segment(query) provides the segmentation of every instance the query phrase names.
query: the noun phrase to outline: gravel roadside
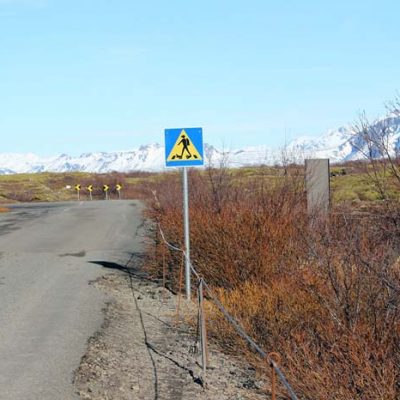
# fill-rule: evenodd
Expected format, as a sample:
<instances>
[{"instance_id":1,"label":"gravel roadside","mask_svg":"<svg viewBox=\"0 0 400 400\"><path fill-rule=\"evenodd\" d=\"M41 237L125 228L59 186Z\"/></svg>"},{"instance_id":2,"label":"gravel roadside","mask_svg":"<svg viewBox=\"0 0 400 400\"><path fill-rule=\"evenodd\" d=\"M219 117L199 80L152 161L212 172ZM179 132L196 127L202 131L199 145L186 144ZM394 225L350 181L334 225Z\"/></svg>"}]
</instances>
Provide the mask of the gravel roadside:
<instances>
[{"instance_id":1,"label":"gravel roadside","mask_svg":"<svg viewBox=\"0 0 400 400\"><path fill-rule=\"evenodd\" d=\"M265 383L256 378L254 369L244 365L240 360L221 353L211 345L210 350L210 367L204 383L201 378L201 370L200 355L195 353L196 345L195 335L185 326L175 327L173 322L176 308L177 297L144 277L133 273L112 272L91 284L106 293L110 300L104 310L105 321L101 330L89 340L87 351L75 373L74 382L76 390L81 399L90 400L111 399L126 400L183 400L190 399L247 400L270 399L263 390Z\"/></svg>"}]
</instances>

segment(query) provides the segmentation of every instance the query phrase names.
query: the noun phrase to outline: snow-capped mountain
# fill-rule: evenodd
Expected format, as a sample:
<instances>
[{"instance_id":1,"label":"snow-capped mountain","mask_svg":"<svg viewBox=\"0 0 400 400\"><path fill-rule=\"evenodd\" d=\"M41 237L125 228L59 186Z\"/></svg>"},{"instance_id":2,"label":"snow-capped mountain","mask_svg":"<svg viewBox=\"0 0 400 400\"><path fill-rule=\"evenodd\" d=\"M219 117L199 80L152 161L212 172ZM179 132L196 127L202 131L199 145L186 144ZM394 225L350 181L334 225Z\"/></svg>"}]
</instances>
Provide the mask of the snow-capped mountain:
<instances>
[{"instance_id":1,"label":"snow-capped mountain","mask_svg":"<svg viewBox=\"0 0 400 400\"><path fill-rule=\"evenodd\" d=\"M296 139L288 145L289 158L291 156L296 159L299 158L309 158L313 157L318 158L328 158L333 162L346 161L355 150L352 145L353 132L350 129L342 127L317 138L307 137L301 137Z\"/></svg>"},{"instance_id":2,"label":"snow-capped mountain","mask_svg":"<svg viewBox=\"0 0 400 400\"><path fill-rule=\"evenodd\" d=\"M108 153L104 152L89 153L85 153L77 157L73 157L63 154L55 157L45 158L40 158L33 154L0 154L0 173L21 173L42 172L46 171L53 172L73 172L77 171L103 173L114 171L121 172L137 170L148 171L157 171L163 169L164 157L164 148L156 143L151 145L143 146L131 151L115 152Z\"/></svg>"},{"instance_id":3,"label":"snow-capped mountain","mask_svg":"<svg viewBox=\"0 0 400 400\"><path fill-rule=\"evenodd\" d=\"M370 125L370 127L363 132L356 133L354 129L345 127L329 132L323 136L318 138L302 137L295 140L288 146L290 150L294 155L298 155L302 158L308 158L312 157L319 158L328 158L333 162L339 162L363 159L369 152L366 136L372 139L377 138L383 134L385 137L385 145L390 153L393 154L400 149L400 115L392 115L381 119ZM375 145L372 156L377 157L382 156L381 152Z\"/></svg>"},{"instance_id":4,"label":"snow-capped mountain","mask_svg":"<svg viewBox=\"0 0 400 400\"><path fill-rule=\"evenodd\" d=\"M205 158L205 163L217 166L222 163L234 167L265 164L272 165L284 162L300 162L306 158L328 158L333 162L338 162L362 159L364 154L368 152L367 143L363 134L357 134L350 128L342 127L336 130L330 131L320 137L300 137L281 150L274 150L266 146L248 147L237 150L221 151L210 145L205 144L204 148ZM107 152L87 153L83 154L78 157L72 157L65 154L48 158L41 158L34 154L0 154L0 174L24 173L45 172L72 172L77 171L103 173L115 171L119 172L138 171L162 171L164 167L164 147L158 144L150 144L128 151L105 153ZM387 134L387 145L391 152L400 151L400 115L391 115L375 122L367 133L372 136L385 130ZM375 149L375 155L379 157L379 149Z\"/></svg>"}]
</instances>

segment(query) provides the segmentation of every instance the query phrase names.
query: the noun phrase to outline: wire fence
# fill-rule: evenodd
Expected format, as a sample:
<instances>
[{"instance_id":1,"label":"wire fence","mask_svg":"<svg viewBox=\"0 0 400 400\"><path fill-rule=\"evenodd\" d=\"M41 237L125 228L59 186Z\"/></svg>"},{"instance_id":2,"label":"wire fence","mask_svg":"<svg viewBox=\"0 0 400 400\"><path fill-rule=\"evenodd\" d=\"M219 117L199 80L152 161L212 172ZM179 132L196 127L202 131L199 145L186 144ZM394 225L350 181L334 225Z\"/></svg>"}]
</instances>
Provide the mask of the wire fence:
<instances>
[{"instance_id":1,"label":"wire fence","mask_svg":"<svg viewBox=\"0 0 400 400\"><path fill-rule=\"evenodd\" d=\"M230 323L237 333L240 336L248 343L249 347L267 361L272 370L272 399L276 399L275 388L275 374L277 375L281 383L286 389L291 399L292 400L298 400L297 396L278 364L280 358L277 353L268 353L263 350L261 346L254 341L247 333L237 320L230 314L218 299L213 291L202 276L197 271L188 259L191 271L196 278L198 283L199 303L199 319L202 354L203 371L205 374L206 368L206 361L208 357L206 346L206 332L204 316L203 297L203 289L207 292L209 298L224 316L226 320ZM187 255L184 250L168 242L159 222L158 225L158 229L163 242L171 250L182 253L183 259L187 259ZM182 290L179 287L179 292Z\"/></svg>"}]
</instances>

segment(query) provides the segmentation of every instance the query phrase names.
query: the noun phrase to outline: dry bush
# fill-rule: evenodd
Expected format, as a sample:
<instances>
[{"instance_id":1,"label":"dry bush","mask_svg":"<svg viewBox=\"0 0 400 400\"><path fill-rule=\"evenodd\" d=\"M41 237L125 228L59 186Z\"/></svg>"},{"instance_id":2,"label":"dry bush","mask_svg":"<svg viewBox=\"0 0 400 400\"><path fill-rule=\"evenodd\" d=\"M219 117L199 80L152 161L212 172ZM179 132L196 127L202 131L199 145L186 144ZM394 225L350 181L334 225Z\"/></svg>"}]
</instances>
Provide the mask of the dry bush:
<instances>
[{"instance_id":1,"label":"dry bush","mask_svg":"<svg viewBox=\"0 0 400 400\"><path fill-rule=\"evenodd\" d=\"M352 209L336 208L326 219L310 218L306 215L302 173L295 168L278 180L264 179L261 170L256 180L238 178L227 171L209 170L204 173L190 172L190 210L192 263L212 286L223 304L257 342L268 351L277 351L282 353L284 370L301 398L340 399L377 399L394 400L400 397L400 383L398 367L400 363L400 280L398 219L400 207L397 203L397 214L387 213L385 207L373 207L369 213L357 214ZM182 196L179 175L169 173L155 185L156 200L150 204L149 215L162 224L169 241L182 248ZM218 311L209 303L210 334L229 351L242 352L255 362L247 347ZM182 255L165 250L159 237L149 252L152 257L151 272L161 278L163 260L171 286L176 290L178 272Z\"/></svg>"},{"instance_id":2,"label":"dry bush","mask_svg":"<svg viewBox=\"0 0 400 400\"><path fill-rule=\"evenodd\" d=\"M24 190L23 188L16 185L16 188L8 193L7 194L7 198L13 201L22 202L24 203L37 201L40 200L33 190L31 189Z\"/></svg>"}]
</instances>

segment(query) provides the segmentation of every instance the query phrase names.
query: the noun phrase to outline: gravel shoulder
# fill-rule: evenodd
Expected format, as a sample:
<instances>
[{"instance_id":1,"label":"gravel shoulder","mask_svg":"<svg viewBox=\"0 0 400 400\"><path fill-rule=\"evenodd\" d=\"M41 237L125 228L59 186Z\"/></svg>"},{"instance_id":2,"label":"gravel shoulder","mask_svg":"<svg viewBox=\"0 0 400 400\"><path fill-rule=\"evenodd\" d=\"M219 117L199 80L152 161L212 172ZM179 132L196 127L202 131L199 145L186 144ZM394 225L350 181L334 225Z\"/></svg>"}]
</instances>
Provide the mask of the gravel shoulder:
<instances>
[{"instance_id":1,"label":"gravel shoulder","mask_svg":"<svg viewBox=\"0 0 400 400\"><path fill-rule=\"evenodd\" d=\"M204 381L202 377L200 354L196 354L196 335L188 326L175 324L177 297L155 283L148 280L136 270L124 267L124 272L119 271L103 276L91 284L107 294L110 300L104 310L105 321L101 330L89 340L87 352L75 374L74 384L81 399L92 400L109 399L166 400L201 399L236 400L265 399L270 398L263 390L265 383L256 378L254 369L244 365L241 361L221 353L211 344L210 349L210 368Z\"/></svg>"}]
</instances>

